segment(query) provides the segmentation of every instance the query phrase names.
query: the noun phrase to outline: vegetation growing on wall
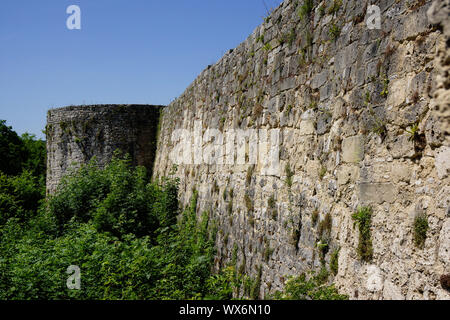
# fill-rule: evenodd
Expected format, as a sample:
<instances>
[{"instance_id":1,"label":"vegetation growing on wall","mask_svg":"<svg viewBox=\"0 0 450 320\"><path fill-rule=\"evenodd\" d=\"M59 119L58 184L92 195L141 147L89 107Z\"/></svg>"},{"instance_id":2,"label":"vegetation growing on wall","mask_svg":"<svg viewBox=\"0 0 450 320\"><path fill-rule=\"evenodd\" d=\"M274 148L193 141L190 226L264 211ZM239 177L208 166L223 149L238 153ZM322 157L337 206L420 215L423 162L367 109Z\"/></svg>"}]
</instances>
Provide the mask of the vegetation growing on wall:
<instances>
[{"instance_id":1,"label":"vegetation growing on wall","mask_svg":"<svg viewBox=\"0 0 450 320\"><path fill-rule=\"evenodd\" d=\"M291 167L289 163L287 163L285 168L286 180L286 184L290 189L292 186L294 173L291 169Z\"/></svg>"},{"instance_id":2,"label":"vegetation growing on wall","mask_svg":"<svg viewBox=\"0 0 450 320\"><path fill-rule=\"evenodd\" d=\"M427 236L427 232L429 228L428 220L426 214L420 214L415 217L414 222L414 230L413 235L415 247L422 248L424 247Z\"/></svg>"},{"instance_id":3,"label":"vegetation growing on wall","mask_svg":"<svg viewBox=\"0 0 450 320\"><path fill-rule=\"evenodd\" d=\"M340 248L336 248L331 254L330 261L330 268L333 274L336 275L337 275L339 267L338 260L339 256Z\"/></svg>"},{"instance_id":4,"label":"vegetation growing on wall","mask_svg":"<svg viewBox=\"0 0 450 320\"><path fill-rule=\"evenodd\" d=\"M305 0L298 10L298 14L301 20L302 20L306 17L312 12L314 5L313 0Z\"/></svg>"},{"instance_id":5,"label":"vegetation growing on wall","mask_svg":"<svg viewBox=\"0 0 450 320\"><path fill-rule=\"evenodd\" d=\"M348 296L339 294L334 286L325 284L322 277L313 273L303 274L296 277L292 277L287 280L285 288L283 292L276 292L273 296L274 299L285 300L347 300Z\"/></svg>"},{"instance_id":6,"label":"vegetation growing on wall","mask_svg":"<svg viewBox=\"0 0 450 320\"><path fill-rule=\"evenodd\" d=\"M360 259L366 262L370 262L372 260L373 252L372 242L371 235L371 229L372 209L369 207L360 207L352 216L355 225L357 225L359 230L359 242L357 250Z\"/></svg>"}]
</instances>

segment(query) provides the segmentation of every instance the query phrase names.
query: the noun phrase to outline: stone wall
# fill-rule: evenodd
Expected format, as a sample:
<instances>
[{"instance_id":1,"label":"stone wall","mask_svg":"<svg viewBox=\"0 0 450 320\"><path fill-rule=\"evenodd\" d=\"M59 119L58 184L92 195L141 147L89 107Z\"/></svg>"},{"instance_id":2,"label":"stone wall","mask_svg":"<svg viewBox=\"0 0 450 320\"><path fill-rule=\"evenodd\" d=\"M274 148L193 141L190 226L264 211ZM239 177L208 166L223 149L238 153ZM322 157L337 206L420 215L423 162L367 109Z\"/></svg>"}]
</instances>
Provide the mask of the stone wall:
<instances>
[{"instance_id":1,"label":"stone wall","mask_svg":"<svg viewBox=\"0 0 450 320\"><path fill-rule=\"evenodd\" d=\"M47 192L51 193L55 191L60 180L66 171L71 167L75 168L95 157L100 165L107 163L111 158L116 149L130 154L133 164L145 166L151 172L155 158L157 129L159 121L160 106L134 105L98 105L94 106L83 106L69 107L49 110L47 117Z\"/></svg>"},{"instance_id":2,"label":"stone wall","mask_svg":"<svg viewBox=\"0 0 450 320\"><path fill-rule=\"evenodd\" d=\"M188 164L179 163L176 175L180 178L182 203L187 204L195 187L199 192L199 213L207 209L218 224L218 252L215 267L219 268L229 263L235 263L238 270L260 281L260 297L282 288L287 276L313 269L330 268L331 256L338 256L337 274L330 277L340 291L355 299L450 299L449 293L441 287L440 276L450 273L450 186L449 182L450 154L447 123L443 122L438 106L448 109L448 53L448 32L438 25L444 19L427 18L432 1L370 1L381 8L381 31L366 26L368 0L314 1L314 8L310 14L301 1L286 0L237 48L228 52L220 61L202 72L180 97L163 110L154 177L166 175L173 169L174 162L170 155L178 144L171 138L182 130L205 133L206 129L217 129L224 133L237 129L279 129L280 172L267 174L260 158L256 165ZM352 217L359 206L371 206L373 213L370 227L373 257L364 262L358 254L359 233ZM425 217L429 226L423 247L414 244L414 228L416 217ZM220 158L229 156L225 143L217 134L216 140L204 139L201 148L222 146ZM50 170L60 158L50 150ZM329 250L320 250L326 242ZM191 140L194 149L198 141ZM251 148L246 146L247 158Z\"/></svg>"}]
</instances>

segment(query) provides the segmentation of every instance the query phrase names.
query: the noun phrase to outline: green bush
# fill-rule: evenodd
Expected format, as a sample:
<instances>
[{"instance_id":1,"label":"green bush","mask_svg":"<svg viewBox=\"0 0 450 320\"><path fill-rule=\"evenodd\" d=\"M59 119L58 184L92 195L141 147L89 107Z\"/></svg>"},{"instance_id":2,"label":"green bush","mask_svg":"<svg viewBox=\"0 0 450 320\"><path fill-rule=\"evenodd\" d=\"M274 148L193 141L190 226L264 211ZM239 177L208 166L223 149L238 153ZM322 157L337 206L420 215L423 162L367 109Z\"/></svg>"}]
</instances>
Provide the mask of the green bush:
<instances>
[{"instance_id":1,"label":"green bush","mask_svg":"<svg viewBox=\"0 0 450 320\"><path fill-rule=\"evenodd\" d=\"M210 277L207 281L207 294L205 297L206 300L231 300L233 297L233 292L235 292L235 288L239 286L234 266L230 266L225 268L219 273Z\"/></svg>"},{"instance_id":2,"label":"green bush","mask_svg":"<svg viewBox=\"0 0 450 320\"><path fill-rule=\"evenodd\" d=\"M5 120L0 120L0 153L2 157L2 161L0 161L0 171L7 175L13 176L18 175L24 170L31 172L35 176L41 178L41 186L45 186L46 154L46 145L44 141L36 139L35 135L24 134L20 137L11 127L7 126Z\"/></svg>"},{"instance_id":3,"label":"green bush","mask_svg":"<svg viewBox=\"0 0 450 320\"><path fill-rule=\"evenodd\" d=\"M34 215L44 195L44 190L41 188L37 178L32 175L29 171L23 171L19 176L8 176L1 172L0 173L0 226L4 225L10 218L17 218L20 222L25 222Z\"/></svg>"},{"instance_id":4,"label":"green bush","mask_svg":"<svg viewBox=\"0 0 450 320\"><path fill-rule=\"evenodd\" d=\"M210 277L214 253L215 227L209 223L208 213L204 213L201 219L197 219L197 195L196 191L189 207L179 215L177 194L179 181L172 179L165 179L159 184L149 182L144 169L131 167L128 159L115 158L103 169L99 169L94 162L74 172L64 180L58 192L27 221L22 222L14 215L5 220L0 229L0 256L2 267L0 273L0 299L188 299L205 297L211 289L206 283ZM81 267L81 290L70 290L66 289L67 269L71 264Z\"/></svg>"},{"instance_id":5,"label":"green bush","mask_svg":"<svg viewBox=\"0 0 450 320\"><path fill-rule=\"evenodd\" d=\"M80 222L87 222L92 221L98 231L107 232L118 237L131 233L138 237L151 236L159 227L172 225L175 221L178 209L177 188L173 182L165 179L161 186L154 184L148 183L145 168L132 168L129 158L122 159L114 158L105 169L100 169L94 161L69 175L65 177L61 183L57 194L51 197L48 204L50 211L57 217L59 230L62 231L67 223L75 221Z\"/></svg>"},{"instance_id":6,"label":"green bush","mask_svg":"<svg viewBox=\"0 0 450 320\"><path fill-rule=\"evenodd\" d=\"M304 273L296 277L290 277L286 283L285 288L282 292L278 291L271 297L277 300L348 300L348 296L339 294L336 288L332 285L328 285L324 284L324 271L323 271L317 275L314 273L304 274Z\"/></svg>"},{"instance_id":7,"label":"green bush","mask_svg":"<svg viewBox=\"0 0 450 320\"><path fill-rule=\"evenodd\" d=\"M25 160L27 155L25 147L23 142L17 134L17 133L13 131L11 127L6 126L6 120L0 120L0 152L2 159L0 162L0 171L8 175L16 175L20 173L22 169L22 165Z\"/></svg>"}]
</instances>

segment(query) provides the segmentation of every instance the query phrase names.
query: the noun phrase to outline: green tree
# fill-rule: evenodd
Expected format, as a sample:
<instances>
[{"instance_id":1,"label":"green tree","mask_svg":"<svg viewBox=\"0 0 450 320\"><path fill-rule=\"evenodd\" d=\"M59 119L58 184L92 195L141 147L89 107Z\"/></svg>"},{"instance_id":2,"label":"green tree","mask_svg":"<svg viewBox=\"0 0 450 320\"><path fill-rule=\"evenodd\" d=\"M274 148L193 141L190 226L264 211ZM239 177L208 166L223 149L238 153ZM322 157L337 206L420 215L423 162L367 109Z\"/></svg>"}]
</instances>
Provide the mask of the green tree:
<instances>
[{"instance_id":1,"label":"green tree","mask_svg":"<svg viewBox=\"0 0 450 320\"><path fill-rule=\"evenodd\" d=\"M21 139L17 134L11 127L7 126L5 120L0 120L0 153L1 157L0 166L0 171L8 175L15 175L19 174L22 170L23 163L26 161L27 155L26 147Z\"/></svg>"}]
</instances>

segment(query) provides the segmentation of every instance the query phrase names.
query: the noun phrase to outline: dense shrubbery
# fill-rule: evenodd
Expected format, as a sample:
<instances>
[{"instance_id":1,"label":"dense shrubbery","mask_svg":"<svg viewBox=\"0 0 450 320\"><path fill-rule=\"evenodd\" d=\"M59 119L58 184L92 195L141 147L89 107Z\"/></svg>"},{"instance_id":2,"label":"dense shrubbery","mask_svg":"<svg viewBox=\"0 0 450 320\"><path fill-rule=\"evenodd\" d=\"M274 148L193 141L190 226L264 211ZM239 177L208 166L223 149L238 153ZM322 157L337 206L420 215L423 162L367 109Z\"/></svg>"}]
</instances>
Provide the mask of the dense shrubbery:
<instances>
[{"instance_id":1,"label":"dense shrubbery","mask_svg":"<svg viewBox=\"0 0 450 320\"><path fill-rule=\"evenodd\" d=\"M0 166L0 171L5 174L13 176L18 175L25 170L29 171L34 176L40 178L41 186L45 186L45 180L46 156L46 146L44 141L36 139L35 135L24 134L20 137L13 131L11 127L6 126L6 120L0 120L0 153L1 157Z\"/></svg>"},{"instance_id":2,"label":"dense shrubbery","mask_svg":"<svg viewBox=\"0 0 450 320\"><path fill-rule=\"evenodd\" d=\"M131 167L129 160L116 158L104 169L99 169L93 162L65 178L57 194L51 197L46 205L41 207L35 215L24 221L12 216L2 225L0 230L2 265L0 279L0 299L69 299L180 299L201 298L205 296L214 252L214 231L209 224L209 216L205 213L199 222L196 216L196 193L190 205L182 214L178 222L177 180L165 179L158 184L149 182L144 169ZM82 290L68 290L66 286L66 268L71 265L78 265L81 269Z\"/></svg>"}]
</instances>

